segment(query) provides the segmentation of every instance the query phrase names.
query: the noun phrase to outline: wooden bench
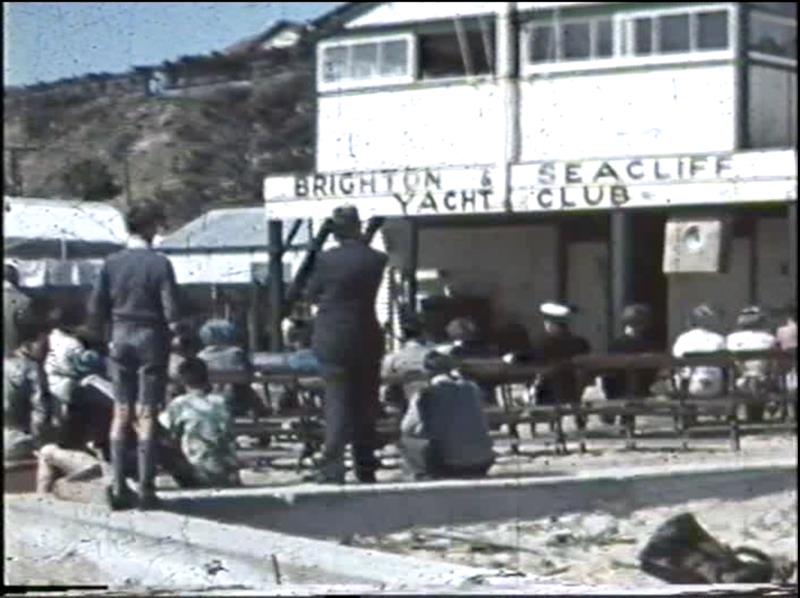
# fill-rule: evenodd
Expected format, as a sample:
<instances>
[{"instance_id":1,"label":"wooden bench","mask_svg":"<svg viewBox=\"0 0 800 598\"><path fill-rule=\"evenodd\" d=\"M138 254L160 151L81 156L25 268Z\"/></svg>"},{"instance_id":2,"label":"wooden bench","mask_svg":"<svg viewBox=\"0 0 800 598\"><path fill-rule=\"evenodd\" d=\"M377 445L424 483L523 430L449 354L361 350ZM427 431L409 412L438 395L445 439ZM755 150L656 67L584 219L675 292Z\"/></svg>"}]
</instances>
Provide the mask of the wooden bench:
<instances>
[{"instance_id":1,"label":"wooden bench","mask_svg":"<svg viewBox=\"0 0 800 598\"><path fill-rule=\"evenodd\" d=\"M670 417L677 423L675 430L684 448L688 448L689 429L703 426L697 417L707 415L724 416L728 427L732 450L739 451L742 423L738 414L739 406L751 404L765 405L778 402L786 414L791 405L795 414L792 428L796 430L796 399L776 385L777 391L754 395L735 391L732 383L737 362L753 359L766 359L778 366L773 369L779 373L796 364L796 351L766 351L693 355L681 358L659 353L627 354L592 354L579 356L563 363L508 364L497 358L469 358L458 361L456 365L464 376L477 382L496 385L500 394L499 406L486 409L491 424L507 424L512 441L512 451L519 443L518 424L550 423L554 428L556 452L567 452L567 440L562 418L570 416L586 419L591 415ZM727 391L723 396L707 399L692 399L684 388L678 388L665 397L636 397L631 393L623 399L599 401L566 401L546 406L516 405L510 400L514 386L528 387L537 377L568 367L578 379L578 388L583 388L588 381L599 375L619 372L624 376L626 388L631 388L632 374L642 370L659 370L670 374L682 367L721 366L727 373ZM277 417L268 417L250 427L237 424L237 431L264 433L308 443L319 443L322 432L320 412L305 405L294 413L284 413ZM321 392L325 387L320 377L256 371L251 381L291 386L312 394ZM418 372L408 375L400 375L384 378L383 383L405 383L428 379L430 375ZM636 431L633 418L626 418L624 426L626 448L635 448ZM379 424L384 439L397 438L399 421L386 421ZM211 372L213 382L242 382L241 373ZM579 426L576 432L580 450L586 451L586 430Z\"/></svg>"}]
</instances>

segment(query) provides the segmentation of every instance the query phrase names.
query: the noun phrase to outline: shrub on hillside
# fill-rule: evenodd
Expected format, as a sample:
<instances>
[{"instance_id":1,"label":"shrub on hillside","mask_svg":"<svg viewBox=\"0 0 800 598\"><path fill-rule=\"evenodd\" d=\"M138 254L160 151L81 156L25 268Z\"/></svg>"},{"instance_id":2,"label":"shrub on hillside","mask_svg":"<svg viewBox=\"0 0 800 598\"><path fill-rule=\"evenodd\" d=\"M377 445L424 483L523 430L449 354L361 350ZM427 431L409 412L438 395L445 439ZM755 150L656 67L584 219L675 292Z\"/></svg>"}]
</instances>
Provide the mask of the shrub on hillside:
<instances>
[{"instance_id":1,"label":"shrub on hillside","mask_svg":"<svg viewBox=\"0 0 800 598\"><path fill-rule=\"evenodd\" d=\"M86 201L101 201L110 199L119 194L122 190L109 171L106 164L96 159L85 159L74 163L65 168L61 175L62 182L70 195Z\"/></svg>"}]
</instances>

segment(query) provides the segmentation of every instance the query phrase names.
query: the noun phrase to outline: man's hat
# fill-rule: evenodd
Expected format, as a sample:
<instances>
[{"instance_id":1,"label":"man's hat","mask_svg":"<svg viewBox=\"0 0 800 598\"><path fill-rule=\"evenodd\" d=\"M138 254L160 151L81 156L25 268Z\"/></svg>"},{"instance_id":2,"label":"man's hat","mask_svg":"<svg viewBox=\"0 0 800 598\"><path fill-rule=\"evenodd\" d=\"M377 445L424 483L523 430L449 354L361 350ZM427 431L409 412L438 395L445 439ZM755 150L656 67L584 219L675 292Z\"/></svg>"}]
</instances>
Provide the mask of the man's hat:
<instances>
[{"instance_id":1,"label":"man's hat","mask_svg":"<svg viewBox=\"0 0 800 598\"><path fill-rule=\"evenodd\" d=\"M629 305L624 308L621 314L621 321L623 324L638 325L643 325L649 323L651 318L652 313L650 307L644 304L639 303Z\"/></svg>"},{"instance_id":2,"label":"man's hat","mask_svg":"<svg viewBox=\"0 0 800 598\"><path fill-rule=\"evenodd\" d=\"M741 310L737 317L737 326L743 327L759 325L763 323L766 319L766 315L759 306L747 306Z\"/></svg>"},{"instance_id":3,"label":"man's hat","mask_svg":"<svg viewBox=\"0 0 800 598\"><path fill-rule=\"evenodd\" d=\"M567 321L572 314L576 311L574 307L564 304L553 302L547 302L540 305L540 311L545 318L545 319L557 321Z\"/></svg>"},{"instance_id":4,"label":"man's hat","mask_svg":"<svg viewBox=\"0 0 800 598\"><path fill-rule=\"evenodd\" d=\"M691 317L695 325L708 324L713 324L717 323L719 316L716 308L706 303L696 306L691 313Z\"/></svg>"},{"instance_id":5,"label":"man's hat","mask_svg":"<svg viewBox=\"0 0 800 598\"><path fill-rule=\"evenodd\" d=\"M356 207L348 204L334 208L331 219L335 229L338 230L350 230L355 227L360 227L361 220L360 219L359 213Z\"/></svg>"}]
</instances>

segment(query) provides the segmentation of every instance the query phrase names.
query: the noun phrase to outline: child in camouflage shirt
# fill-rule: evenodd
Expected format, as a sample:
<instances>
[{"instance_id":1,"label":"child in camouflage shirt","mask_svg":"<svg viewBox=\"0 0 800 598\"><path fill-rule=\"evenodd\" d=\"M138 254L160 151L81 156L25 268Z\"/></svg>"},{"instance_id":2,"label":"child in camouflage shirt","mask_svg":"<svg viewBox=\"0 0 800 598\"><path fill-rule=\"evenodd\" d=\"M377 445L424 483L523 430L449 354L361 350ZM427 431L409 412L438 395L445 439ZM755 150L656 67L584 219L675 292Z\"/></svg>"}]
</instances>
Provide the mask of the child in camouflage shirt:
<instances>
[{"instance_id":1,"label":"child in camouflage shirt","mask_svg":"<svg viewBox=\"0 0 800 598\"><path fill-rule=\"evenodd\" d=\"M208 374L206 364L200 359L190 356L179 367L178 374L187 392L173 399L159 417L159 422L175 444L179 446L188 466L188 480L180 480L182 486L231 486L240 485L239 464L235 454L235 439L233 433L233 419L224 396L208 393Z\"/></svg>"},{"instance_id":2,"label":"child in camouflage shirt","mask_svg":"<svg viewBox=\"0 0 800 598\"><path fill-rule=\"evenodd\" d=\"M52 411L51 398L42 364L47 350L47 337L43 335L38 327L32 324L20 328L21 344L9 355L4 357L3 370L3 402L4 460L14 460L32 457L34 448L43 444L46 436L51 430L51 417Z\"/></svg>"}]
</instances>

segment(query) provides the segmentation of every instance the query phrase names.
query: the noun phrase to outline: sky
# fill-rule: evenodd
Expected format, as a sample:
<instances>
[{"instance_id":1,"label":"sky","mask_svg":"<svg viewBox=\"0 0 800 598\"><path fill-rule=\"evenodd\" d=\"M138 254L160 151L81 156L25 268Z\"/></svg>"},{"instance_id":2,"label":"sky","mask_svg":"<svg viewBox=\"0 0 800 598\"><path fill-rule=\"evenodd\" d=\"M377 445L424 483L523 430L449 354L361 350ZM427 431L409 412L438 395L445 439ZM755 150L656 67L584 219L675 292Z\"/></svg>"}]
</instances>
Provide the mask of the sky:
<instances>
[{"instance_id":1,"label":"sky","mask_svg":"<svg viewBox=\"0 0 800 598\"><path fill-rule=\"evenodd\" d=\"M25 85L92 73L122 73L134 66L155 65L187 55L207 54L218 51L244 38L261 32L280 19L306 21L321 15L342 4L337 2L4 2L4 86Z\"/></svg>"}]
</instances>

